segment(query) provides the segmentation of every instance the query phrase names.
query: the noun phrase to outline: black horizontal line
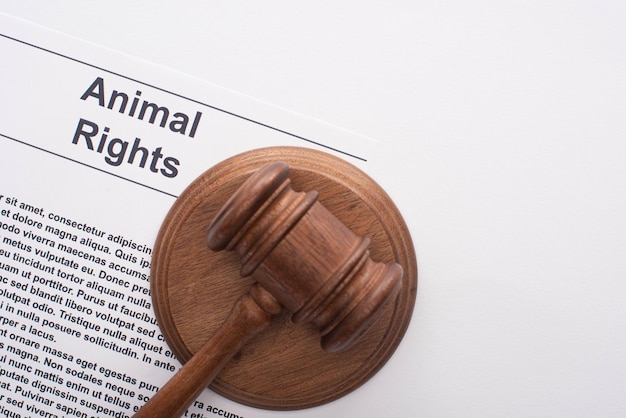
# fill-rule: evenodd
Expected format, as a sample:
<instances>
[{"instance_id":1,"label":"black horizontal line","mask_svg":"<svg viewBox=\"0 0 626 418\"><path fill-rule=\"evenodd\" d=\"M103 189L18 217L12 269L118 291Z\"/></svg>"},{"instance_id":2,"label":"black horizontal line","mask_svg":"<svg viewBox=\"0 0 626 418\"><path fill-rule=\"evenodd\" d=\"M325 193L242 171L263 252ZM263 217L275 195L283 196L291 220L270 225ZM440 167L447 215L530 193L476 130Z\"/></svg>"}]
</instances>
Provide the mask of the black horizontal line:
<instances>
[{"instance_id":1,"label":"black horizontal line","mask_svg":"<svg viewBox=\"0 0 626 418\"><path fill-rule=\"evenodd\" d=\"M45 48L13 37L1 33L0 36L11 40L40 50L57 56L107 73L120 77L177 97L212 109L263 127L324 148L364 162L367 162L367 159L348 152L321 143L313 140L278 128L238 114L209 104L168 90L116 72L107 69Z\"/></svg>"},{"instance_id":2,"label":"black horizontal line","mask_svg":"<svg viewBox=\"0 0 626 418\"><path fill-rule=\"evenodd\" d=\"M68 157L46 149L15 138L4 134L0 133L0 136L13 141L47 153L81 165L118 178L143 187L172 197L177 198L178 196L162 190L153 187L119 175L102 169L85 163L81 161L74 159Z\"/></svg>"}]
</instances>

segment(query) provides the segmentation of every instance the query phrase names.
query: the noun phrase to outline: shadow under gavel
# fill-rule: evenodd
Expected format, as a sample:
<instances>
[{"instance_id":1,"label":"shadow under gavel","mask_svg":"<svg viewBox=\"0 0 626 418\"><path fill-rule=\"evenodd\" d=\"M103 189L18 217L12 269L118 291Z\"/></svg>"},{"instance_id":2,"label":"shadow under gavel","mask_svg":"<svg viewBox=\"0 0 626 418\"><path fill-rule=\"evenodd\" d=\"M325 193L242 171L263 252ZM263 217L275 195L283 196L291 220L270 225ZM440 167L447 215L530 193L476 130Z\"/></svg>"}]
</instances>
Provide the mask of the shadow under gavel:
<instances>
[{"instance_id":1,"label":"shadow under gavel","mask_svg":"<svg viewBox=\"0 0 626 418\"><path fill-rule=\"evenodd\" d=\"M133 417L139 418L176 417L182 415L189 406L211 382L246 342L269 325L273 317L284 309L291 313L294 323L312 322L320 332L322 348L329 353L347 349L375 320L386 304L394 301L402 286L402 267L397 263L381 263L373 261L368 254L369 239L357 236L322 205L317 200L317 191L297 192L291 188L288 164L276 161L262 167L246 180L224 205L210 224L208 232L208 247L215 251L227 250L235 252L241 259L241 275L253 277L255 284L237 302L221 327L200 349Z\"/></svg>"}]
</instances>

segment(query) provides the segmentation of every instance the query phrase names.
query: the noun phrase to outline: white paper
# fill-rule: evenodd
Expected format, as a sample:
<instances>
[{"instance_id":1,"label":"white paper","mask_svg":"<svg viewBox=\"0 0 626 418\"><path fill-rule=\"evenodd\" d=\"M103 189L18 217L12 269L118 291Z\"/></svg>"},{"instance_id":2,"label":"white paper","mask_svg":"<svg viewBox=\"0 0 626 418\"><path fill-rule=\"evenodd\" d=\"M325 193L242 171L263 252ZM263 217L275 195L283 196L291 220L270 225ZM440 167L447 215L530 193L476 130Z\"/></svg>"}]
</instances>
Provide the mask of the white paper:
<instances>
[{"instance_id":1,"label":"white paper","mask_svg":"<svg viewBox=\"0 0 626 418\"><path fill-rule=\"evenodd\" d=\"M254 148L279 145L311 147L333 153L364 169L376 143L368 139L270 106L226 90L69 37L0 15L0 175L0 416L129 416L181 366L163 342L152 310L149 290L149 264L152 245L165 214L185 187L206 169L229 156ZM274 412L253 409L226 400L206 390L187 416L276 416ZM147 353L153 359L152 365L141 361Z\"/></svg>"}]
</instances>

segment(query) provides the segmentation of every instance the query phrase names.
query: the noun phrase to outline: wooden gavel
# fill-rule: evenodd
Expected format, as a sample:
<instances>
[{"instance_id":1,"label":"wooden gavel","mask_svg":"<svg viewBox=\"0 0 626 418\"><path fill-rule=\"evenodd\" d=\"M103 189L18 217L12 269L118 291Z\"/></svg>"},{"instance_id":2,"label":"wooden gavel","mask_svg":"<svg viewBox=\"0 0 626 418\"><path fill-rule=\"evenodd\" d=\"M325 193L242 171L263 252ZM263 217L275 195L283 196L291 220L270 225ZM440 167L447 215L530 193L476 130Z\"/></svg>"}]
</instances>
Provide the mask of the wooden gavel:
<instances>
[{"instance_id":1,"label":"wooden gavel","mask_svg":"<svg viewBox=\"0 0 626 418\"><path fill-rule=\"evenodd\" d=\"M291 188L288 165L282 162L268 163L252 174L224 205L214 218L208 229L208 247L215 251L227 250L236 252L242 262L241 277L250 276L256 283L238 300L222 326L182 368L136 413L133 417L176 417L181 415L247 341L270 324L272 317L284 309L291 313L294 323L313 322L322 336L322 349L332 353L348 348L375 320L386 304L394 301L402 286L403 268L397 263L382 263L371 260L368 248L370 239L357 236L322 205L317 200L317 191L297 192Z\"/></svg>"}]
</instances>

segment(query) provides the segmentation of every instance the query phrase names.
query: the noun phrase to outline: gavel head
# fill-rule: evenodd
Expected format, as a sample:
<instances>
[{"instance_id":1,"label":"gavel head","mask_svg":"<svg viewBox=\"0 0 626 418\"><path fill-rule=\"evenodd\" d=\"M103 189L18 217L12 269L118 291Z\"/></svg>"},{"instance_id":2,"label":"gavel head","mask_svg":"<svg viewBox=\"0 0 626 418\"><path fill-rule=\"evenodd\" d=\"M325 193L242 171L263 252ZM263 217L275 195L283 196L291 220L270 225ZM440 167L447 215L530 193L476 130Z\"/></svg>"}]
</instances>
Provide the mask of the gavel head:
<instances>
[{"instance_id":1,"label":"gavel head","mask_svg":"<svg viewBox=\"0 0 626 418\"><path fill-rule=\"evenodd\" d=\"M232 250L241 258L241 275L251 277L274 296L292 316L293 322L313 322L321 332L323 350L333 352L348 348L373 322L386 304L394 301L401 288L403 271L399 263L382 263L373 261L368 253L369 239L357 236L319 202L315 191L297 192L292 190L287 163L275 162L261 167L234 193L217 214L209 227L208 236L209 247L215 251Z\"/></svg>"}]
</instances>

